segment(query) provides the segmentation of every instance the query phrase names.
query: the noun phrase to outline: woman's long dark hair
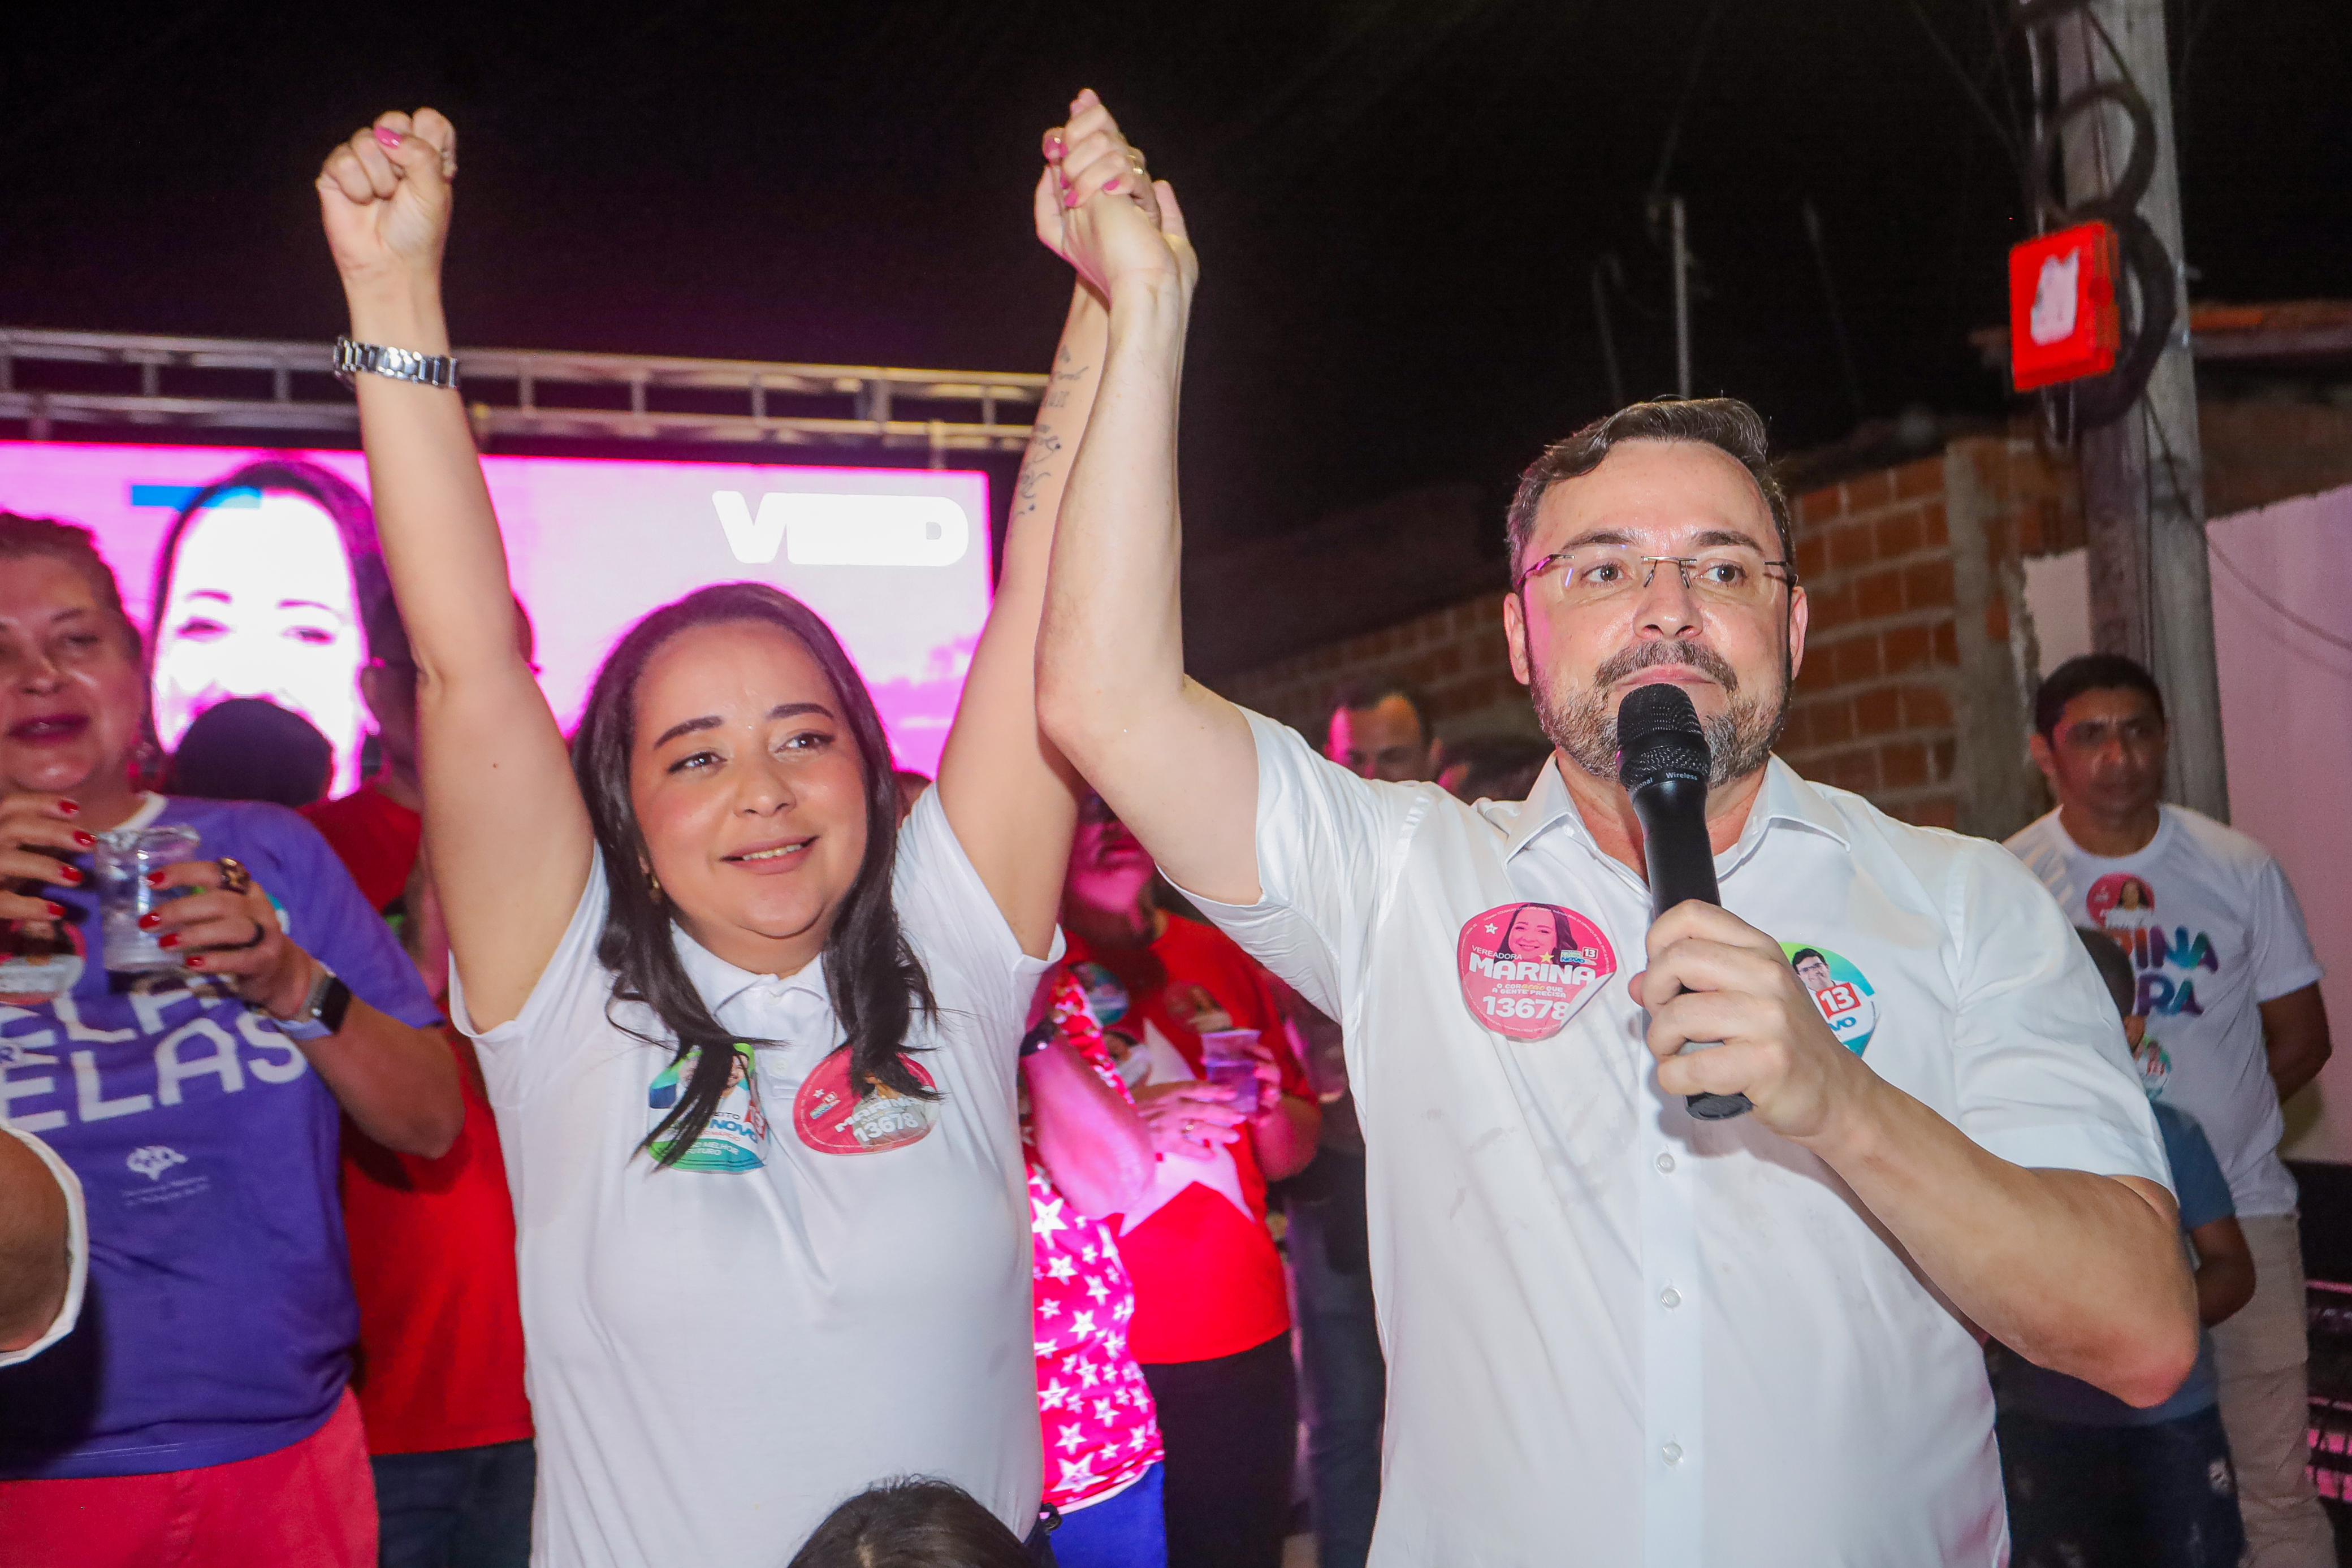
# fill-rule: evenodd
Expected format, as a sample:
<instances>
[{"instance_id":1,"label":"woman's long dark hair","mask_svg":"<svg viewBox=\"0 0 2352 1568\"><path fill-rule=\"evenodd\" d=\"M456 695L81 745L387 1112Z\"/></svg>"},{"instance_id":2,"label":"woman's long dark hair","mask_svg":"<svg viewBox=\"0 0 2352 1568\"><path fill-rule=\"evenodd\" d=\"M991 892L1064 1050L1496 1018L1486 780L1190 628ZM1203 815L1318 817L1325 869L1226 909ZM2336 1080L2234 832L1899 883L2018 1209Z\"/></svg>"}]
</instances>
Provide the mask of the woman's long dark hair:
<instances>
[{"instance_id":1,"label":"woman's long dark hair","mask_svg":"<svg viewBox=\"0 0 2352 1568\"><path fill-rule=\"evenodd\" d=\"M745 622L779 626L803 645L825 673L856 747L863 779L868 836L859 872L838 912L824 949L829 998L850 1042L852 1082L921 1099L936 1095L908 1066L906 1038L918 1015L936 1007L927 975L900 929L892 897L899 806L891 753L877 711L862 678L826 622L795 599L764 583L739 582L705 587L644 617L616 643L598 672L572 747L573 768L604 860L610 898L598 958L614 976L613 1001L643 1003L656 1012L669 1039L620 1028L653 1044L701 1053L677 1104L645 1141L663 1164L676 1163L699 1137L726 1093L736 1037L716 1020L688 977L670 937L671 915L643 870L650 860L635 814L631 786L637 684L652 656L673 638L693 628Z\"/></svg>"}]
</instances>

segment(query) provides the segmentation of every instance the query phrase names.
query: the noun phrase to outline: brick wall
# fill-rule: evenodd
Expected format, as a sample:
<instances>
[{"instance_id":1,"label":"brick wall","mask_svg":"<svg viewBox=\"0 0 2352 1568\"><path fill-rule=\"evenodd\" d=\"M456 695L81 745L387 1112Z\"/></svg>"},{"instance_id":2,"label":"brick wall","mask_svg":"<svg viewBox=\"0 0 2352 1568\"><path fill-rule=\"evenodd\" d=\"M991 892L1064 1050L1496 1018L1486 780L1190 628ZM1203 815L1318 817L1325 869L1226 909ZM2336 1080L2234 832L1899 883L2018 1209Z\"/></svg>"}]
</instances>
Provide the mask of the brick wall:
<instances>
[{"instance_id":1,"label":"brick wall","mask_svg":"<svg viewBox=\"0 0 2352 1568\"><path fill-rule=\"evenodd\" d=\"M2023 749L2024 679L2034 664L2022 612L2021 558L2066 548L2082 538L2078 495L2072 467L2046 457L2030 441L1990 438L1958 441L1944 454L1812 491L1799 499L1798 559L1811 604L1811 632L1780 754L1806 776L1864 794L1890 813L1918 823L1996 833L2019 826L2031 777ZM2000 722L1974 725L1992 706Z\"/></svg>"},{"instance_id":2,"label":"brick wall","mask_svg":"<svg viewBox=\"0 0 2352 1568\"><path fill-rule=\"evenodd\" d=\"M2081 543L2080 512L2072 469L2040 454L2031 441L1985 438L1958 441L1944 454L1814 490L1798 498L1797 562L1811 601L1811 633L1780 753L1806 776L1857 791L1906 821L1997 834L2021 824L2032 778L2023 749L2023 671L2034 668L2030 628L2023 623L2021 559ZM1335 687L1352 678L1400 677L1424 691L1440 735L1537 734L1527 695L1509 672L1497 595L1490 592L1373 632L1349 638L1217 682L1224 695L1316 736Z\"/></svg>"},{"instance_id":3,"label":"brick wall","mask_svg":"<svg viewBox=\"0 0 2352 1568\"><path fill-rule=\"evenodd\" d=\"M1511 675L1502 625L1500 593L1490 591L1378 631L1355 636L1214 683L1223 695L1297 727L1319 742L1331 695L1339 685L1355 679L1401 679L1421 690L1431 710L1427 716L1442 735L1454 739L1500 733L1538 735L1525 691Z\"/></svg>"}]
</instances>

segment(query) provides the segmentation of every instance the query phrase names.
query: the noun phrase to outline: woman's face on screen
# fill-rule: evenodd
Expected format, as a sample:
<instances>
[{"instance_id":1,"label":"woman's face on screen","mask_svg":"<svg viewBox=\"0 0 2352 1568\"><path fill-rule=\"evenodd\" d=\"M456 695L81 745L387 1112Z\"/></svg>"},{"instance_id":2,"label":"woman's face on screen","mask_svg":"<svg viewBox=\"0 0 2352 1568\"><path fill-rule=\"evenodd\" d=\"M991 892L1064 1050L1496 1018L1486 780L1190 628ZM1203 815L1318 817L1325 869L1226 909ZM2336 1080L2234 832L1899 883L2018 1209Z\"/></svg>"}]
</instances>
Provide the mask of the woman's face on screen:
<instances>
[{"instance_id":1,"label":"woman's face on screen","mask_svg":"<svg viewBox=\"0 0 2352 1568\"><path fill-rule=\"evenodd\" d=\"M181 535L157 628L153 661L153 702L158 736L166 750L174 748L195 716L230 696L262 698L306 717L331 741L336 754L335 794L355 787L364 726L359 676L365 661L365 643L351 568L332 517L307 497L273 491L255 505L223 505L196 515Z\"/></svg>"}]
</instances>

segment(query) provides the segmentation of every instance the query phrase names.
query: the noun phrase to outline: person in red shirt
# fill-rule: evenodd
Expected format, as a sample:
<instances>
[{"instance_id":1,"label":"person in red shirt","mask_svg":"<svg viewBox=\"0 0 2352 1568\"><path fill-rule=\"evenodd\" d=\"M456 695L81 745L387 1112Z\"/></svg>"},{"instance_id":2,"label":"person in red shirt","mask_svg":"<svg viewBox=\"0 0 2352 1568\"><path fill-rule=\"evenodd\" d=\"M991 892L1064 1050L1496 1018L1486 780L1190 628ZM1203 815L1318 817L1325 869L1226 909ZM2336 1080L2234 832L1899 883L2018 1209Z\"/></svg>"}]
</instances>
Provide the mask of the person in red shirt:
<instances>
[{"instance_id":1,"label":"person in red shirt","mask_svg":"<svg viewBox=\"0 0 2352 1568\"><path fill-rule=\"evenodd\" d=\"M342 1204L361 1322L361 1352L354 1381L376 1485L382 1568L523 1568L529 1558L535 1473L532 1414L524 1388L513 1214L496 1125L469 1041L450 1030L467 1110L457 1144L437 1160L394 1153L344 1121ZM361 682L376 726L382 765L354 793L304 811L352 873L367 901L392 924L436 999L447 988L447 944L422 852L415 674L405 635L388 604L382 622L367 628L372 661ZM518 636L529 659L531 626L518 603Z\"/></svg>"},{"instance_id":2,"label":"person in red shirt","mask_svg":"<svg viewBox=\"0 0 2352 1568\"><path fill-rule=\"evenodd\" d=\"M1297 1394L1284 1268L1266 1223L1265 1183L1297 1173L1314 1156L1321 1119L1268 976L1222 932L1160 909L1154 894L1157 864L1097 796L1083 801L1061 912L1071 968L1150 1131L1157 1157L1154 1180L1114 1226L1137 1297L1129 1339L1156 1402L1165 1449L1165 1508L1170 1568L1276 1568L1282 1557L1297 1448ZM1209 1082L1203 1034L1219 1035L1254 1058L1258 1109L1238 1104L1235 1088Z\"/></svg>"}]
</instances>

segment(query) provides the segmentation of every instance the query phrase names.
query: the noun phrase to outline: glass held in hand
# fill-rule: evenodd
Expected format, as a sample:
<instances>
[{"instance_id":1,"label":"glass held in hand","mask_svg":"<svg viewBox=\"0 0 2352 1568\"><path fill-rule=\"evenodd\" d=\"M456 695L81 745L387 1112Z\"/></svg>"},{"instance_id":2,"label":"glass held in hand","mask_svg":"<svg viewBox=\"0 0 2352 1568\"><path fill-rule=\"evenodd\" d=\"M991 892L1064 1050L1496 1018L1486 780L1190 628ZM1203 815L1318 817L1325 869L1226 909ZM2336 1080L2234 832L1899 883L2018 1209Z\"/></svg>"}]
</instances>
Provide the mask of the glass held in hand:
<instances>
[{"instance_id":1,"label":"glass held in hand","mask_svg":"<svg viewBox=\"0 0 2352 1568\"><path fill-rule=\"evenodd\" d=\"M1257 1051L1260 1031L1249 1028L1203 1032L1200 1037L1202 1048L1202 1078L1210 1084L1228 1089L1232 1092L1234 1108L1246 1114L1256 1114L1263 1107L1265 1083L1258 1074L1261 1059Z\"/></svg>"},{"instance_id":2,"label":"glass held in hand","mask_svg":"<svg viewBox=\"0 0 2352 1568\"><path fill-rule=\"evenodd\" d=\"M118 831L100 835L94 855L101 921L103 961L107 969L120 974L180 969L181 955L159 946L156 934L142 928L141 919L162 904L195 890L153 887L148 881L150 874L196 858L202 839L194 828L176 825Z\"/></svg>"}]
</instances>

